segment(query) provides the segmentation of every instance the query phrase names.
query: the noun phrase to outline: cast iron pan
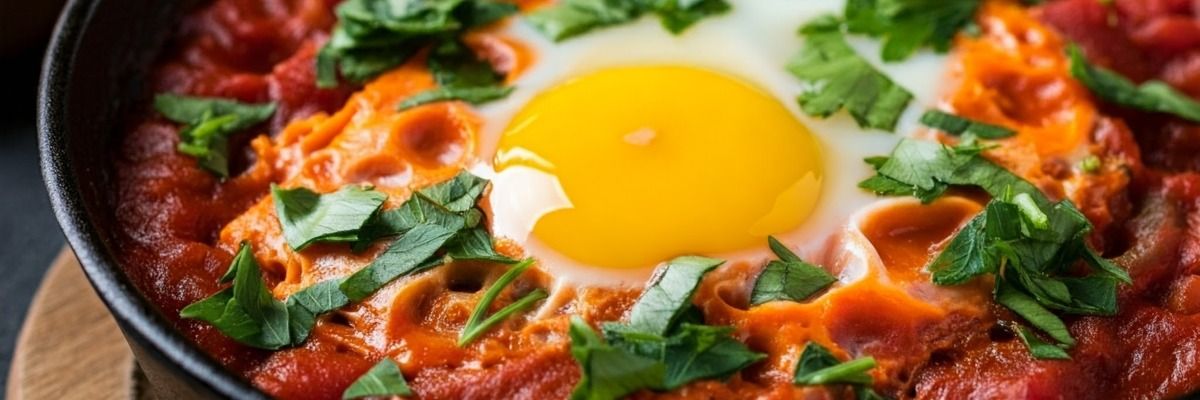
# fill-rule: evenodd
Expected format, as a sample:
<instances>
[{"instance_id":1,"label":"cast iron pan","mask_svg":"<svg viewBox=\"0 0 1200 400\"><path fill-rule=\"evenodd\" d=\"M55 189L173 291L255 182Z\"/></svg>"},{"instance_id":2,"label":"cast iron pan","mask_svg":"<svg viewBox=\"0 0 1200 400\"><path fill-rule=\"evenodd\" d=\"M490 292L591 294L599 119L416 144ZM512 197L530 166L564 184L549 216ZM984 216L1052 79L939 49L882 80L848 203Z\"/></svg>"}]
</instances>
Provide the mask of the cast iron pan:
<instances>
[{"instance_id":1,"label":"cast iron pan","mask_svg":"<svg viewBox=\"0 0 1200 400\"><path fill-rule=\"evenodd\" d=\"M46 54L39 90L38 121L42 170L54 212L66 237L96 291L111 310L159 399L221 398L264 399L268 397L224 368L193 346L161 317L158 309L143 298L115 262L114 212L112 159L127 108L144 100L143 87L145 74L184 13L195 5L196 1L128 0L71 0L64 9Z\"/></svg>"},{"instance_id":2,"label":"cast iron pan","mask_svg":"<svg viewBox=\"0 0 1200 400\"><path fill-rule=\"evenodd\" d=\"M42 171L55 215L91 283L115 317L158 398L174 400L200 398L267 399L266 395L239 377L234 376L180 335L138 291L117 265L113 238L114 214L112 157L121 132L121 118L129 107L143 100L143 78L179 20L199 1L125 0L70 0L62 13L46 55L39 89L38 122ZM1199 392L1184 397L1198 400Z\"/></svg>"}]
</instances>

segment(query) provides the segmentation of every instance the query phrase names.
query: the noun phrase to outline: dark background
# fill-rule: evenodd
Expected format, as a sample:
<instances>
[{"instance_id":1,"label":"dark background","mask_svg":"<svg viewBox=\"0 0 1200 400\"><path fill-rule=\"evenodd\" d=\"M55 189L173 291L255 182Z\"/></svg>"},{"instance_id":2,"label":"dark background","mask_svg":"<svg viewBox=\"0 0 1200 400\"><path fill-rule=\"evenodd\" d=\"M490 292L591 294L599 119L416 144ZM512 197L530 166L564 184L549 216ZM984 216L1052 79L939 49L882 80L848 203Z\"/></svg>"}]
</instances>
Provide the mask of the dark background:
<instances>
[{"instance_id":1,"label":"dark background","mask_svg":"<svg viewBox=\"0 0 1200 400\"><path fill-rule=\"evenodd\" d=\"M36 1L0 0L0 94L0 390L6 386L15 342L32 296L39 285L46 268L63 244L62 234L49 208L48 198L41 179L38 163L36 129L36 95L41 59L60 1Z\"/></svg>"}]
</instances>

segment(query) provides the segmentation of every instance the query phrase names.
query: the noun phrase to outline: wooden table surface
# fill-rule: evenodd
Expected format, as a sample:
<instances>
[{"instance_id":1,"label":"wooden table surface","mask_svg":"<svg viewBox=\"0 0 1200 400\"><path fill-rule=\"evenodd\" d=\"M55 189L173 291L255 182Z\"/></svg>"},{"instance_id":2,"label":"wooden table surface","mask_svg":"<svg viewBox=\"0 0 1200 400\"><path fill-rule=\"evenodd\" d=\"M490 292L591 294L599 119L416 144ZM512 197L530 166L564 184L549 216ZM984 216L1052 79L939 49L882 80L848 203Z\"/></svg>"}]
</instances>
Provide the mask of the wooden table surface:
<instances>
[{"instance_id":1,"label":"wooden table surface","mask_svg":"<svg viewBox=\"0 0 1200 400\"><path fill-rule=\"evenodd\" d=\"M129 348L108 311L94 292L70 250L64 249L54 261L34 298L18 339L8 381L7 400L77 399L121 399L148 398L148 393L141 389L141 380Z\"/></svg>"}]
</instances>

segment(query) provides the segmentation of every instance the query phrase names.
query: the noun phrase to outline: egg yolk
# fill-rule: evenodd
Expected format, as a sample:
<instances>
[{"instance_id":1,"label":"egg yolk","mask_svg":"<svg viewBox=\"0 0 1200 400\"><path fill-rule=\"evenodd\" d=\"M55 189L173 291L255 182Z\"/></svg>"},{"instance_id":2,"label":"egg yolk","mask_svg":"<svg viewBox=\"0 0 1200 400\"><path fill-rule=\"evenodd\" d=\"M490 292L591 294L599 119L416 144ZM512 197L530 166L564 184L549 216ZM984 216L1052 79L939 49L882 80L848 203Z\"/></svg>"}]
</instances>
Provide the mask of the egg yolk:
<instances>
[{"instance_id":1,"label":"egg yolk","mask_svg":"<svg viewBox=\"0 0 1200 400\"><path fill-rule=\"evenodd\" d=\"M818 201L822 178L820 151L814 137L782 104L759 88L715 71L679 66L640 66L606 69L573 79L538 95L517 114L502 136L494 165L499 173L516 168L529 168L550 176L567 203L540 214L530 231L538 241L579 262L607 268L644 268L683 254L712 255L765 245L765 236L794 229L808 217Z\"/></svg>"}]
</instances>

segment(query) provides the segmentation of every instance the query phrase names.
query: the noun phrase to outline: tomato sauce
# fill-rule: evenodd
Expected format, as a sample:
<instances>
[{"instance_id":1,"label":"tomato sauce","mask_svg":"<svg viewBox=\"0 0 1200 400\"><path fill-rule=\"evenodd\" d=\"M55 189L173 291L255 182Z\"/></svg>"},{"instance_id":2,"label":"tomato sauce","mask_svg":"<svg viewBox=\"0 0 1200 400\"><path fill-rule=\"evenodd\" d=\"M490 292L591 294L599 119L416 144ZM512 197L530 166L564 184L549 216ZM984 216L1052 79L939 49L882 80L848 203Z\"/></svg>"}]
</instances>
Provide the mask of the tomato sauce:
<instances>
[{"instance_id":1,"label":"tomato sauce","mask_svg":"<svg viewBox=\"0 0 1200 400\"><path fill-rule=\"evenodd\" d=\"M1119 316L1067 318L1070 331L1079 341L1069 361L1035 360L1004 322L1017 318L991 300L991 282L986 279L955 287L933 286L922 266L985 201L972 194L942 198L930 205L900 205L867 215L831 246L854 241L875 249L864 265L832 259L832 273L858 278L838 284L806 303L776 302L748 308L750 286L762 266L735 262L707 275L694 300L710 324L734 326L734 336L769 357L725 381L696 381L672 393L637 392L633 398L819 398L849 394L841 388L796 387L790 383L800 348L809 340L823 344L840 357L872 355L880 361L872 373L882 394L904 398L1175 398L1200 388L1200 160L1200 128L1194 123L1102 105L1070 78L1061 48L1068 41L1081 44L1091 59L1140 81L1159 78L1200 97L1200 4L1187 0L1116 0L1111 7L1094 0L1054 0L1029 12L1008 1L987 1L979 19L981 36L957 38L952 68L955 83L943 101L966 117L1014 128L1019 137L986 154L1057 198L1070 198L1098 227L1090 242L1130 270L1136 283L1121 289ZM580 376L566 338L566 315L510 321L485 336L480 346L459 348L454 340L481 292L498 274L484 265L454 264L390 286L367 300L321 317L309 341L297 348L268 352L241 346L202 322L178 318L179 309L219 290L237 242L249 240L276 296L282 298L319 280L344 275L368 263L381 247L356 255L318 244L296 256L281 243L267 191L270 183L291 183L329 192L348 182L372 181L389 194L388 207L399 206L412 189L453 176L473 150L477 118L465 105L444 104L396 115L392 106L398 99L433 85L419 58L361 87L315 88L314 56L336 21L333 0L215 0L188 16L150 77L149 94L167 92L279 104L275 118L232 139L234 177L221 182L176 151L178 128L148 107L133 115L115 162L119 257L134 283L182 333L223 364L272 396L283 398L340 398L343 389L384 356L398 361L415 392L422 398L566 398ZM619 320L637 297L637 291L581 288L546 301L593 321ZM524 44L486 32L470 34L464 41L512 78L537 60ZM1081 150L1100 156L1104 167L1089 174L1075 170ZM546 287L551 278L535 274L517 285ZM516 244L499 241L499 252L520 254ZM495 308L513 300L506 291Z\"/></svg>"}]
</instances>

